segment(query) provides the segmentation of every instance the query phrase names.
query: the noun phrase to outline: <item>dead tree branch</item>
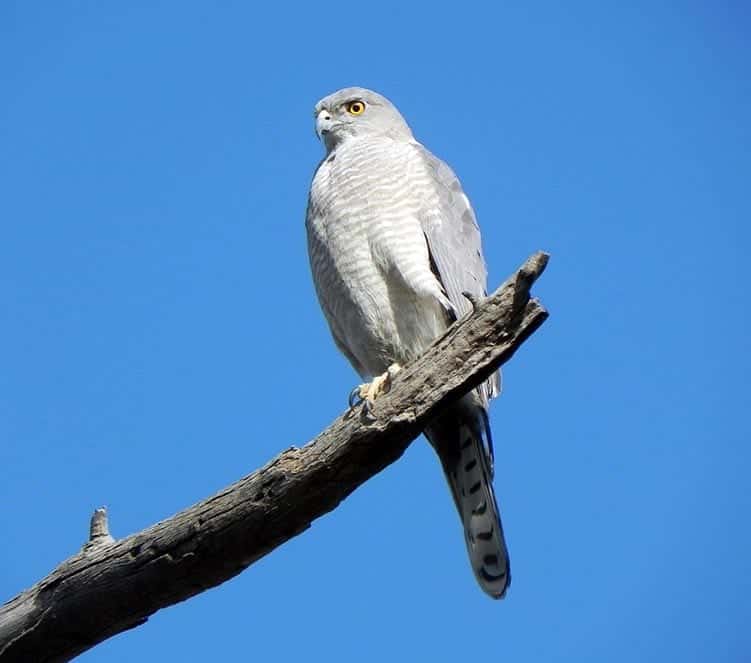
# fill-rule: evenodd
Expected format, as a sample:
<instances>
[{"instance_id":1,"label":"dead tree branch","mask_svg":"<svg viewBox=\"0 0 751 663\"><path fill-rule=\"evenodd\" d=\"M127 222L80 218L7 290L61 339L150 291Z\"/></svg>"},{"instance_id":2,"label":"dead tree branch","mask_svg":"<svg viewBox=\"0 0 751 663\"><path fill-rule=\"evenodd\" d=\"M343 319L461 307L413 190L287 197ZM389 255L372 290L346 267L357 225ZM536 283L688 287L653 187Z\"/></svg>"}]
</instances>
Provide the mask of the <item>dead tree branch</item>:
<instances>
[{"instance_id":1,"label":"dead tree branch","mask_svg":"<svg viewBox=\"0 0 751 663\"><path fill-rule=\"evenodd\" d=\"M306 530L313 520L330 511L362 483L399 458L441 407L467 392L507 361L548 316L542 305L529 295L531 286L545 269L547 254L536 253L490 297L477 303L474 312L458 322L420 358L397 374L390 392L375 401L372 419L359 416L360 409L346 413L303 448L289 448L260 469L204 501L142 531L115 542L109 534L105 510L97 510L92 519L90 539L80 552L62 563L45 578L0 607L0 662L66 661L111 636L144 623L151 614L228 580L287 540Z\"/></svg>"}]
</instances>

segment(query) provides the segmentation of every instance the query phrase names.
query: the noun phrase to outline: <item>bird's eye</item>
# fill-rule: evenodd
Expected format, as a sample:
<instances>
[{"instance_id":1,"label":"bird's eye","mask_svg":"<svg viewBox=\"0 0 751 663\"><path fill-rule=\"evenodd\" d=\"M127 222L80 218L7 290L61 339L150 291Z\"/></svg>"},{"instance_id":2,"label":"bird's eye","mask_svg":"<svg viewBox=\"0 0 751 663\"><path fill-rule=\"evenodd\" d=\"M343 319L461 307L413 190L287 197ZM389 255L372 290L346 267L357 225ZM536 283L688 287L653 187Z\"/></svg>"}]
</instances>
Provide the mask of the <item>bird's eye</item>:
<instances>
[{"instance_id":1,"label":"bird's eye","mask_svg":"<svg viewBox=\"0 0 751 663\"><path fill-rule=\"evenodd\" d=\"M348 103L345 107L348 113L355 116L360 115L364 112L365 108L365 103L359 100L357 100Z\"/></svg>"}]
</instances>

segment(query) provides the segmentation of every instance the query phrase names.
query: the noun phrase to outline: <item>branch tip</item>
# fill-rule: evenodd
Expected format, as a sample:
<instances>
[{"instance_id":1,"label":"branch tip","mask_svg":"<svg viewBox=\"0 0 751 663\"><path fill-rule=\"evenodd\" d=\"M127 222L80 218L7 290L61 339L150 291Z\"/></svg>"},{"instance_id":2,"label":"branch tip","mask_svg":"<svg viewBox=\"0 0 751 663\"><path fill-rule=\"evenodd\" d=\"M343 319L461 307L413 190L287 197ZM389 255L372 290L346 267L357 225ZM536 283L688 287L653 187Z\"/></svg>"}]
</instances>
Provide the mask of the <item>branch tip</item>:
<instances>
[{"instance_id":1,"label":"branch tip","mask_svg":"<svg viewBox=\"0 0 751 663\"><path fill-rule=\"evenodd\" d=\"M109 534L108 523L107 510L104 506L98 508L93 512L90 523L90 531L89 540L86 545L85 548L100 544L113 542L116 540Z\"/></svg>"},{"instance_id":2,"label":"branch tip","mask_svg":"<svg viewBox=\"0 0 751 663\"><path fill-rule=\"evenodd\" d=\"M530 289L533 284L545 270L549 259L549 254L542 251L538 251L527 259L517 272L514 281L514 291L513 296L514 308L518 310L526 304L530 297Z\"/></svg>"}]
</instances>

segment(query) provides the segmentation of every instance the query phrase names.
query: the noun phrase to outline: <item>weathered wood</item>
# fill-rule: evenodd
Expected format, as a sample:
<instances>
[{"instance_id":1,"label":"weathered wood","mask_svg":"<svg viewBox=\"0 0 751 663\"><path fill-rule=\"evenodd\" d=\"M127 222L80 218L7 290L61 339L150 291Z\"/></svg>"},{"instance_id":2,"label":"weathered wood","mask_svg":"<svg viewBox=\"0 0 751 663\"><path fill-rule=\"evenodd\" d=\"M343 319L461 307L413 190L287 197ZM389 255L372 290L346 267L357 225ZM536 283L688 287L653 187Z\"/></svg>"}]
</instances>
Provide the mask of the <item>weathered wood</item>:
<instances>
[{"instance_id":1,"label":"weathered wood","mask_svg":"<svg viewBox=\"0 0 751 663\"><path fill-rule=\"evenodd\" d=\"M0 607L0 662L66 661L112 635L144 623L152 613L224 582L285 541L307 529L313 520L332 510L357 487L398 458L440 408L475 387L507 360L547 317L547 311L529 295L531 285L544 269L549 256L540 252L529 258L522 267L490 297L476 304L475 310L456 324L421 357L396 375L390 392L378 398L373 407L374 419L363 417L359 408L343 415L305 447L287 449L263 467L202 502L140 532L114 542L108 533L105 512L98 510L92 519L91 539L78 554L66 560L40 582Z\"/></svg>"}]
</instances>

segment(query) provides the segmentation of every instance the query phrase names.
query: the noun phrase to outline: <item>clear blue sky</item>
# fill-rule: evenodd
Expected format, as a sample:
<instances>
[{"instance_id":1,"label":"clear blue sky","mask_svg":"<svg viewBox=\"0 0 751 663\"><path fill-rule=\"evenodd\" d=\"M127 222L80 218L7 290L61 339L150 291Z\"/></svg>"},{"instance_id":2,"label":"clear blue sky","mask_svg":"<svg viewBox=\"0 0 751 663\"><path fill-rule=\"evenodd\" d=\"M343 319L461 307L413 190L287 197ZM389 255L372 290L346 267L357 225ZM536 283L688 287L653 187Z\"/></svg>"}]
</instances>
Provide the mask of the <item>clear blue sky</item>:
<instances>
[{"instance_id":1,"label":"clear blue sky","mask_svg":"<svg viewBox=\"0 0 751 663\"><path fill-rule=\"evenodd\" d=\"M116 637L84 655L82 661L185 660L432 661L746 661L751 653L751 578L748 294L751 205L751 60L749 11L740 3L475 3L5 2L0 5L0 489L0 601L29 586L82 546L93 508L108 505L113 533L121 538L170 515L257 468L285 447L303 444L342 411L356 376L333 346L314 297L306 256L303 221L308 184L322 152L313 132L312 107L321 96L346 85L370 86L393 99L424 143L456 169L478 212L493 288L533 250L549 250L552 262L536 289L552 317L507 366L504 394L491 411L499 458L496 482L513 562L514 580L506 601L492 603L474 586L460 530L437 460L421 438L406 455L306 532L228 583L152 617L147 625Z\"/></svg>"}]
</instances>

